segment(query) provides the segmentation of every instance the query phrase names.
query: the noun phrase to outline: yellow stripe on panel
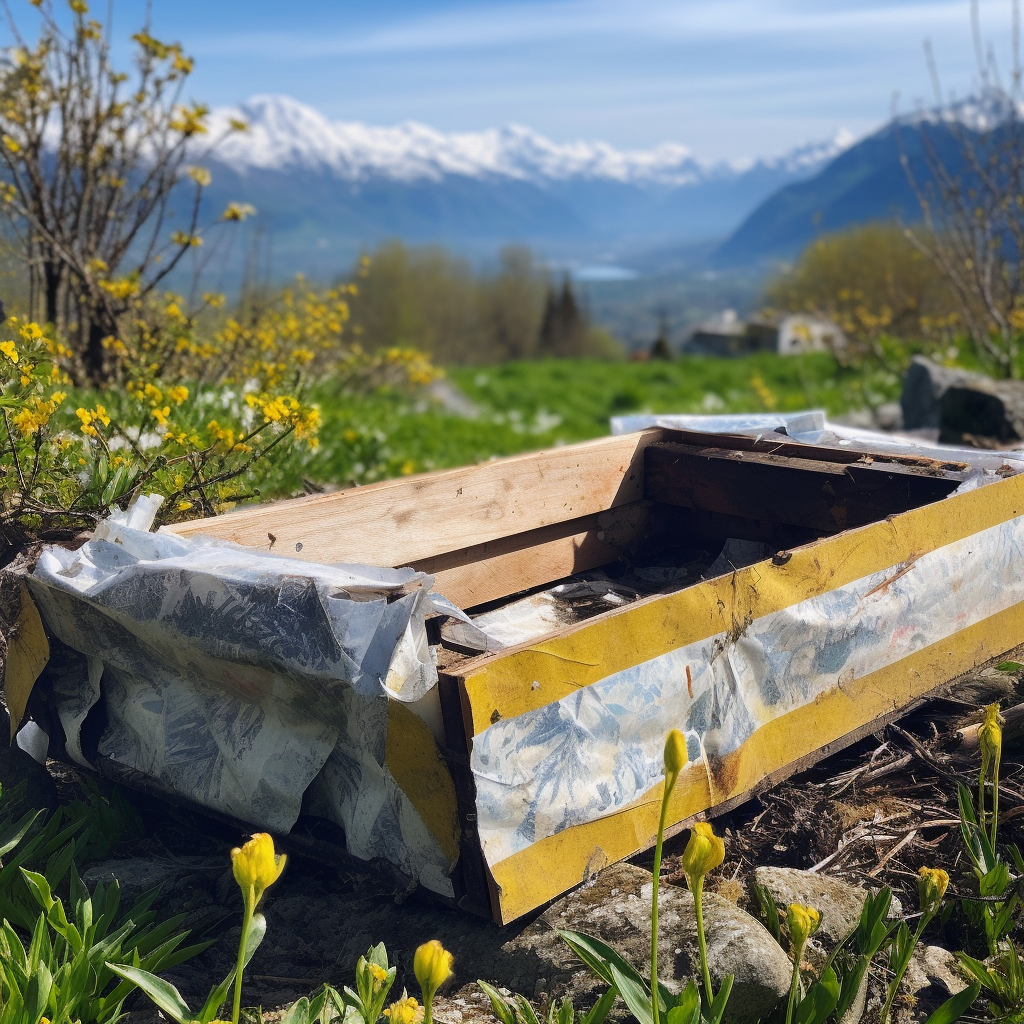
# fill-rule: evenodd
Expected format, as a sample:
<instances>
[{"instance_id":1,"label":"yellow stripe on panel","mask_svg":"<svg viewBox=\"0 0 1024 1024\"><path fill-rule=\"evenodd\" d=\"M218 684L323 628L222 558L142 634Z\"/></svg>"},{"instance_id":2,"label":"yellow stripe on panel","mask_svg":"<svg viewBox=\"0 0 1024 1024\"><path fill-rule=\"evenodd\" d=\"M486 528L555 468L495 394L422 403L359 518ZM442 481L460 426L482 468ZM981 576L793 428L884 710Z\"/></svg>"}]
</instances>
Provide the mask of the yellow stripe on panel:
<instances>
[{"instance_id":1,"label":"yellow stripe on panel","mask_svg":"<svg viewBox=\"0 0 1024 1024\"><path fill-rule=\"evenodd\" d=\"M650 598L622 610L606 613L555 637L496 656L483 656L465 667L464 683L475 736L500 719L514 717L561 699L577 689L678 648L723 632L740 631L747 623L892 566L894 578L922 554L1024 514L1024 474L801 547L782 566L766 561L670 595Z\"/></svg>"},{"instance_id":2,"label":"yellow stripe on panel","mask_svg":"<svg viewBox=\"0 0 1024 1024\"><path fill-rule=\"evenodd\" d=\"M709 780L702 764L690 765L676 789L670 808L670 820L676 823L751 790L765 778L884 715L898 709L942 683L1014 647L1024 633L1024 604L1018 604L889 666L826 693L814 701L762 726L741 746L716 764ZM585 880L595 870L637 852L652 843L657 829L661 792L660 783L633 804L612 815L552 835L491 866L503 924L515 919ZM975 519L976 530L993 524ZM1000 484L983 490L989 496ZM942 544L956 538L945 536Z\"/></svg>"}]
</instances>

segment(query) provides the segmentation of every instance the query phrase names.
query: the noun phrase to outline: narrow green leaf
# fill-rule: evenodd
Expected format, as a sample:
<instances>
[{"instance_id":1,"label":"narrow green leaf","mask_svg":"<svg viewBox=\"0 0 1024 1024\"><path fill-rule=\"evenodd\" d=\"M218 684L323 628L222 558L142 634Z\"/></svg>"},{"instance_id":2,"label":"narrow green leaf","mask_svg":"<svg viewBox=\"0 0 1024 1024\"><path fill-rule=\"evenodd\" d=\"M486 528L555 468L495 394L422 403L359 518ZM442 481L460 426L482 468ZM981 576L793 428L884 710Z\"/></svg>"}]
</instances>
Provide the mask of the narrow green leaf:
<instances>
[{"instance_id":1,"label":"narrow green leaf","mask_svg":"<svg viewBox=\"0 0 1024 1024\"><path fill-rule=\"evenodd\" d=\"M636 977L631 977L622 972L617 963L609 962L608 967L614 984L628 1008L640 1024L653 1024L653 1013L650 995L645 984Z\"/></svg>"},{"instance_id":2,"label":"narrow green leaf","mask_svg":"<svg viewBox=\"0 0 1024 1024\"><path fill-rule=\"evenodd\" d=\"M156 1006L180 1024L192 1024L196 1020L176 988L168 982L138 968L107 963L107 967L116 974L132 982L147 995Z\"/></svg>"},{"instance_id":3,"label":"narrow green leaf","mask_svg":"<svg viewBox=\"0 0 1024 1024\"><path fill-rule=\"evenodd\" d=\"M587 1013L583 1015L580 1024L603 1024L614 1003L617 996L617 991L614 986L607 989L600 999Z\"/></svg>"},{"instance_id":4,"label":"narrow green leaf","mask_svg":"<svg viewBox=\"0 0 1024 1024\"><path fill-rule=\"evenodd\" d=\"M936 1009L927 1019L925 1024L954 1024L974 1002L980 993L981 985L976 981L966 989L947 1000Z\"/></svg>"},{"instance_id":5,"label":"narrow green leaf","mask_svg":"<svg viewBox=\"0 0 1024 1024\"><path fill-rule=\"evenodd\" d=\"M489 999L494 1015L501 1024L516 1024L516 1017L514 1008L508 1002L494 987L482 980L478 980L477 984Z\"/></svg>"},{"instance_id":6,"label":"narrow green leaf","mask_svg":"<svg viewBox=\"0 0 1024 1024\"><path fill-rule=\"evenodd\" d=\"M715 996L709 1012L709 1018L710 1024L719 1024L724 1015L734 982L734 975L728 975L723 980L718 992Z\"/></svg>"}]
</instances>

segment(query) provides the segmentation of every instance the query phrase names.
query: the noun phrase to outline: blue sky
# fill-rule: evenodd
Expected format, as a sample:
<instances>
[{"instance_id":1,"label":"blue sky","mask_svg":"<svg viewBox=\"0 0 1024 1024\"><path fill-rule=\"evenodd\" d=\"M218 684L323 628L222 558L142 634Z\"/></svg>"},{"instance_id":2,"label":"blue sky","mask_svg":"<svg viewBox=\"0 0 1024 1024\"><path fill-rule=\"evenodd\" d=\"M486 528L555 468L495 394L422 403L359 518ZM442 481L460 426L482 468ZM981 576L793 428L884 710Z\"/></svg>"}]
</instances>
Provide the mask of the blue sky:
<instances>
[{"instance_id":1,"label":"blue sky","mask_svg":"<svg viewBox=\"0 0 1024 1024\"><path fill-rule=\"evenodd\" d=\"M701 158L730 158L778 153L802 143L830 138L842 127L861 135L888 118L895 92L904 111L932 95L921 43L930 37L948 90L968 93L976 80L967 0L460 0L286 0L153 0L156 33L181 40L198 61L192 91L211 104L233 103L257 92L286 93L334 117L385 125L412 118L444 130L475 130L516 121L562 141L600 138L622 147L646 147L668 139L685 143ZM1010 0L982 0L982 32L1004 64L1009 54ZM126 34L144 10L143 0L119 0L114 14Z\"/></svg>"}]
</instances>

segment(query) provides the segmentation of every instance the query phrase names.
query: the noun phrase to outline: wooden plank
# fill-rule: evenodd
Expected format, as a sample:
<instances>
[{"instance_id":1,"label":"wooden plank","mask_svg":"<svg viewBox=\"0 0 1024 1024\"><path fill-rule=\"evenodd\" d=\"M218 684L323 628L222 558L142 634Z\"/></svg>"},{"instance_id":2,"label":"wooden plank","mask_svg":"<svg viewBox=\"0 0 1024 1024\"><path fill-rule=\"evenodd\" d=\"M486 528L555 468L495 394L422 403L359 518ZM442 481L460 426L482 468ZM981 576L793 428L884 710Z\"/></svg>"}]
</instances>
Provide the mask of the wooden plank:
<instances>
[{"instance_id":1,"label":"wooden plank","mask_svg":"<svg viewBox=\"0 0 1024 1024\"><path fill-rule=\"evenodd\" d=\"M843 465L815 460L659 442L645 450L645 496L652 500L745 518L765 519L824 532L836 532L878 521L895 514L942 499L959 485L960 472L939 476L900 465Z\"/></svg>"},{"instance_id":2,"label":"wooden plank","mask_svg":"<svg viewBox=\"0 0 1024 1024\"><path fill-rule=\"evenodd\" d=\"M616 561L630 549L646 518L647 503L637 502L594 515L573 520L414 562L411 567L435 575L434 589L462 608L467 609L562 579L573 574Z\"/></svg>"},{"instance_id":3,"label":"wooden plank","mask_svg":"<svg viewBox=\"0 0 1024 1024\"><path fill-rule=\"evenodd\" d=\"M655 429L481 464L243 510L222 516L163 528L180 535L216 537L278 554L321 563L350 562L386 566L404 566L416 561L589 515L643 498L643 448L663 435Z\"/></svg>"},{"instance_id":4,"label":"wooden plank","mask_svg":"<svg viewBox=\"0 0 1024 1024\"><path fill-rule=\"evenodd\" d=\"M971 468L967 462L939 460L927 456L889 451L830 447L791 441L781 441L775 438L759 438L746 435L710 434L697 431L673 428L665 430L665 440L702 447L710 447L771 454L845 464L859 463L866 465L882 463L917 468L938 476L945 472L966 471Z\"/></svg>"}]
</instances>

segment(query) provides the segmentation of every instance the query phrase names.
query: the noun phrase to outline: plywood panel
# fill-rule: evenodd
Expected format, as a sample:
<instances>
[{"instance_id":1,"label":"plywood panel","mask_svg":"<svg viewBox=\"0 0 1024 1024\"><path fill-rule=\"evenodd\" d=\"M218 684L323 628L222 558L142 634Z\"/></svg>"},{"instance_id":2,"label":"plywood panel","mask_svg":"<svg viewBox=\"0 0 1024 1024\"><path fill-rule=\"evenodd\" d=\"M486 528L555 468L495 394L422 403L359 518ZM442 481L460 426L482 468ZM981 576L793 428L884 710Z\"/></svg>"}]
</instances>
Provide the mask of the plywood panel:
<instances>
[{"instance_id":1,"label":"plywood panel","mask_svg":"<svg viewBox=\"0 0 1024 1024\"><path fill-rule=\"evenodd\" d=\"M213 518L163 528L182 535L217 537L274 553L322 563L351 562L387 566L398 566L595 513L639 500L643 495L642 449L663 435L657 429L491 462L253 508Z\"/></svg>"}]
</instances>

